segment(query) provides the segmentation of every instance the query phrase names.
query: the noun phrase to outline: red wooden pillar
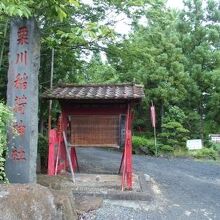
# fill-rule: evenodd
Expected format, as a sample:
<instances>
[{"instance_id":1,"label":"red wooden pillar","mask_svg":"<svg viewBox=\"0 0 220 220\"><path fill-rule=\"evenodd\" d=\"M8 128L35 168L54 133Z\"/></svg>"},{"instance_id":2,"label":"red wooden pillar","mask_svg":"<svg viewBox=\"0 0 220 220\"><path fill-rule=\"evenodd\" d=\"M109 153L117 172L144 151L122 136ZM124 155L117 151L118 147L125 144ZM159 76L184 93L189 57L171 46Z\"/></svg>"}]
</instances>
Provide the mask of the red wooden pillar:
<instances>
[{"instance_id":1,"label":"red wooden pillar","mask_svg":"<svg viewBox=\"0 0 220 220\"><path fill-rule=\"evenodd\" d=\"M72 166L74 171L79 171L79 169L77 157L76 151L75 147L72 147L71 150L71 156Z\"/></svg>"},{"instance_id":2,"label":"red wooden pillar","mask_svg":"<svg viewBox=\"0 0 220 220\"><path fill-rule=\"evenodd\" d=\"M122 190L126 189L131 190L132 188L132 134L131 130L132 124L132 114L131 105L129 104L128 106L126 120L126 130L125 145L123 154L122 159L123 160L122 164L123 168L122 177Z\"/></svg>"},{"instance_id":3,"label":"red wooden pillar","mask_svg":"<svg viewBox=\"0 0 220 220\"><path fill-rule=\"evenodd\" d=\"M132 147L131 140L132 136L131 135L131 131L128 131L128 137L127 152L127 166L126 164L127 169L126 174L127 172L126 180L127 178L127 189L131 190L132 188Z\"/></svg>"},{"instance_id":4,"label":"red wooden pillar","mask_svg":"<svg viewBox=\"0 0 220 220\"><path fill-rule=\"evenodd\" d=\"M55 173L55 157L56 159L55 152L55 145L56 145L58 141L57 140L57 133L56 129L51 129L49 132L49 143L48 160L48 175L53 176Z\"/></svg>"},{"instance_id":5,"label":"red wooden pillar","mask_svg":"<svg viewBox=\"0 0 220 220\"><path fill-rule=\"evenodd\" d=\"M55 175L59 173L63 170L66 170L67 163L66 160L66 154L64 145L63 141L62 132L64 127L63 124L63 120L61 115L59 118L57 129L53 129L49 131L49 143L48 162L48 175Z\"/></svg>"},{"instance_id":6,"label":"red wooden pillar","mask_svg":"<svg viewBox=\"0 0 220 220\"><path fill-rule=\"evenodd\" d=\"M63 171L61 170L65 170L65 172L68 166L68 163L67 158L65 144L64 146L63 131L67 132L66 131L68 126L68 121L66 112L62 110L62 114L61 114L59 119L60 121L60 140L61 138L60 146L59 157L59 161L58 172Z\"/></svg>"},{"instance_id":7,"label":"red wooden pillar","mask_svg":"<svg viewBox=\"0 0 220 220\"><path fill-rule=\"evenodd\" d=\"M56 158L56 167L55 174L61 173L61 172L66 170L67 164L66 157L66 153L64 144L63 135L60 131L58 135L59 136L58 139L58 148Z\"/></svg>"}]
</instances>

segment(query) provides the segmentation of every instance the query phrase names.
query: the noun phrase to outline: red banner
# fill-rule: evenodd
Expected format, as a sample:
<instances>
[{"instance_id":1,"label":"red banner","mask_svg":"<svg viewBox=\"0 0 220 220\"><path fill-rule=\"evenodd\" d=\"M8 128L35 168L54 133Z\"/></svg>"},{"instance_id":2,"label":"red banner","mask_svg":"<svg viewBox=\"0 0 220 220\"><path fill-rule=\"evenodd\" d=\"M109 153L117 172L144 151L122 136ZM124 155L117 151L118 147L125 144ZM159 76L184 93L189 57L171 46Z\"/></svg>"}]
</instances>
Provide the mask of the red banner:
<instances>
[{"instance_id":1,"label":"red banner","mask_svg":"<svg viewBox=\"0 0 220 220\"><path fill-rule=\"evenodd\" d=\"M152 105L150 109L151 113L151 119L152 127L154 127L155 129L156 125L156 114L155 107Z\"/></svg>"}]
</instances>

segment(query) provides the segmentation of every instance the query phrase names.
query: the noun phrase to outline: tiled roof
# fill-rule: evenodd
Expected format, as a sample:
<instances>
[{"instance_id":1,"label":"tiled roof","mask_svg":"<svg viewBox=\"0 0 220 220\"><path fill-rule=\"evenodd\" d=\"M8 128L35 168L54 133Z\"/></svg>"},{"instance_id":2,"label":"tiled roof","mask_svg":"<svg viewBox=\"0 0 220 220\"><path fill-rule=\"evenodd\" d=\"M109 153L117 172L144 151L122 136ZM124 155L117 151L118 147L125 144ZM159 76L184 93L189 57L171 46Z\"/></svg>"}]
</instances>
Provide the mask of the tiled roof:
<instances>
[{"instance_id":1,"label":"tiled roof","mask_svg":"<svg viewBox=\"0 0 220 220\"><path fill-rule=\"evenodd\" d=\"M42 98L51 99L59 99L80 100L92 100L103 99L101 100L115 99L119 100L124 99L124 100L129 99L140 99L144 97L144 89L142 85L129 84L103 85L96 84L94 85L74 85L68 84L70 85L65 85L59 86L50 90L45 91L42 95Z\"/></svg>"}]
</instances>

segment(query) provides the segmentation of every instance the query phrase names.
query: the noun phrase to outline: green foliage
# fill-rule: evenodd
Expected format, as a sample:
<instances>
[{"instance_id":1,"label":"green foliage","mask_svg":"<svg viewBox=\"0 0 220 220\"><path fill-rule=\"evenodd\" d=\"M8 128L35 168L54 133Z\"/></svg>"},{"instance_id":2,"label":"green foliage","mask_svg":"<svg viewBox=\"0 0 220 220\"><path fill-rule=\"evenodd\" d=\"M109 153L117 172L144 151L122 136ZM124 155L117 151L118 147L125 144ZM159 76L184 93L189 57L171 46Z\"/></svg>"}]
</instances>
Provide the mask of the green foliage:
<instances>
[{"instance_id":1,"label":"green foliage","mask_svg":"<svg viewBox=\"0 0 220 220\"><path fill-rule=\"evenodd\" d=\"M211 149L212 148L215 150L219 157L220 157L220 143L212 143L211 145Z\"/></svg>"},{"instance_id":2,"label":"green foliage","mask_svg":"<svg viewBox=\"0 0 220 220\"><path fill-rule=\"evenodd\" d=\"M7 57L8 51L8 17L15 16L35 16L39 24L42 38L41 61L41 67L39 77L40 93L49 87L51 62L51 48L55 48L54 86L60 81L71 83L106 83L129 82L144 84L146 97L141 106L136 109L134 126L135 130L145 130L151 137L152 129L150 123L149 107L152 99L156 106L157 116L157 129L159 141L158 147L159 153L167 152L171 153L184 152L187 137L205 139L209 133L218 133L220 129L220 116L219 112L220 100L220 46L219 42L220 30L220 22L219 1L211 0L192 0L184 1L184 8L178 11L167 8L164 0L128 0L124 1L118 0L93 0L93 5L84 4L80 1L74 0L1 0L0 5L0 27L6 28L7 34L0 30L0 53L2 57L0 69L0 90L1 98L5 98L7 69L8 65ZM130 20L132 32L128 36L116 38L114 30L115 20L110 18L112 11L114 16L125 14ZM40 121L47 121L46 102L40 101ZM141 144L151 146L149 151L154 154L154 144ZM139 22L143 18L147 20L146 24ZM54 114L58 109L57 105L53 106ZM133 143L135 147L142 143ZM101 58L106 57L105 61Z\"/></svg>"},{"instance_id":3,"label":"green foliage","mask_svg":"<svg viewBox=\"0 0 220 220\"><path fill-rule=\"evenodd\" d=\"M179 149L175 149L173 153L174 156L177 157L189 157L190 155L188 149L184 149L180 148Z\"/></svg>"},{"instance_id":4,"label":"green foliage","mask_svg":"<svg viewBox=\"0 0 220 220\"><path fill-rule=\"evenodd\" d=\"M10 122L11 119L12 121L12 114L10 110L1 102L0 103L0 182L2 182L6 181L6 177L4 169L5 157L6 152L7 148L7 129Z\"/></svg>"},{"instance_id":5,"label":"green foliage","mask_svg":"<svg viewBox=\"0 0 220 220\"><path fill-rule=\"evenodd\" d=\"M119 79L115 69L111 66L106 65L102 63L100 56L98 54L97 58L95 55L92 59L88 64L84 66L85 70L84 71L83 78L81 79L78 78L78 81L82 83L117 83Z\"/></svg>"},{"instance_id":6,"label":"green foliage","mask_svg":"<svg viewBox=\"0 0 220 220\"><path fill-rule=\"evenodd\" d=\"M0 3L0 16L2 15L15 16L26 17L30 17L31 15L31 10L28 5L30 4L28 3L33 1L16 0L2 0Z\"/></svg>"},{"instance_id":7,"label":"green foliage","mask_svg":"<svg viewBox=\"0 0 220 220\"><path fill-rule=\"evenodd\" d=\"M148 152L149 155L153 155L155 154L155 150L154 139L142 137L140 136L134 136L132 137L132 141L133 151L136 153L140 153L140 147L144 148L146 152Z\"/></svg>"},{"instance_id":8,"label":"green foliage","mask_svg":"<svg viewBox=\"0 0 220 220\"><path fill-rule=\"evenodd\" d=\"M187 135L189 131L182 126L179 122L174 122L172 121L162 125L163 131L160 135L161 139L163 139L164 143L165 143L169 144L175 148L182 147L184 147L187 139Z\"/></svg>"},{"instance_id":9,"label":"green foliage","mask_svg":"<svg viewBox=\"0 0 220 220\"><path fill-rule=\"evenodd\" d=\"M0 16L3 15L12 17L13 16L25 17L27 18L31 16L41 16L41 18L44 16L56 19L58 18L61 22L62 21L68 16L67 8L70 7L79 7L79 3L78 0L42 0L35 0L37 1L29 0L2 0L0 3Z\"/></svg>"},{"instance_id":10,"label":"green foliage","mask_svg":"<svg viewBox=\"0 0 220 220\"><path fill-rule=\"evenodd\" d=\"M114 67L118 73L120 81L134 81L145 85L145 91L147 95L145 105L152 100L156 103L157 113L157 122L158 130L164 130L160 128L164 119L164 115L168 110L169 106L178 105L184 112L187 116L187 120L183 126L191 132L189 134L191 138L200 138L204 139L207 134L220 131L220 115L218 109L220 102L220 61L219 42L220 24L219 1L196 1L190 0L184 2L185 7L177 13L176 11L168 10L161 2L157 1L145 2L146 9L141 16L146 17L147 25L143 25L137 22L133 24L133 33L123 42L111 45L107 50L108 60ZM146 118L146 110L142 115L138 114L139 117Z\"/></svg>"},{"instance_id":11,"label":"green foliage","mask_svg":"<svg viewBox=\"0 0 220 220\"><path fill-rule=\"evenodd\" d=\"M133 152L137 154L143 154L143 151L149 155L154 155L156 154L155 143L153 138L147 138L143 136L133 136L132 139ZM160 140L157 144L158 152L159 155L169 154L173 154L174 150L175 149L171 146L163 144L160 143Z\"/></svg>"},{"instance_id":12,"label":"green foliage","mask_svg":"<svg viewBox=\"0 0 220 220\"><path fill-rule=\"evenodd\" d=\"M125 82L134 82L143 84L145 88L146 99L144 108L148 107L151 100L156 103L158 127L160 128L164 112L163 109L166 109L170 105L177 104L186 98L187 94L186 86L189 82L189 75L184 70L184 58L179 37L179 34L176 29L176 22L178 19L178 14L173 11L166 10L164 5L158 1L152 1L153 7L150 3L145 6L149 8L141 16L146 17L148 25L144 26L135 22L134 29L134 33L126 40L121 43L115 45L111 45L107 50L108 60L118 72L120 81ZM146 111L140 116L143 117L147 117ZM149 125L149 120L147 124Z\"/></svg>"},{"instance_id":13,"label":"green foliage","mask_svg":"<svg viewBox=\"0 0 220 220\"><path fill-rule=\"evenodd\" d=\"M165 123L169 122L174 121L178 122L182 124L183 122L184 124L187 118L184 112L177 106L169 106L168 108L168 112L166 114L164 119L164 123Z\"/></svg>"},{"instance_id":14,"label":"green foliage","mask_svg":"<svg viewBox=\"0 0 220 220\"><path fill-rule=\"evenodd\" d=\"M164 151L171 152L178 149L185 149L187 138L188 140L188 134L189 132L183 125L186 119L186 117L184 113L181 109L176 106L172 106L174 107L170 107L164 118L164 122L162 125L163 130L162 131L159 136L162 144L161 149L164 149Z\"/></svg>"},{"instance_id":15,"label":"green foliage","mask_svg":"<svg viewBox=\"0 0 220 220\"><path fill-rule=\"evenodd\" d=\"M193 157L194 157L198 159L211 159L216 160L218 156L217 152L212 148L203 148L201 149L196 151L192 153Z\"/></svg>"},{"instance_id":16,"label":"green foliage","mask_svg":"<svg viewBox=\"0 0 220 220\"><path fill-rule=\"evenodd\" d=\"M168 155L173 153L174 151L174 150L173 146L165 145L162 144L159 149L159 154L163 155L164 154L168 154Z\"/></svg>"},{"instance_id":17,"label":"green foliage","mask_svg":"<svg viewBox=\"0 0 220 220\"><path fill-rule=\"evenodd\" d=\"M39 132L38 141L38 155L40 158L41 168L41 172L45 172L47 170L48 154L48 137L43 135L40 133Z\"/></svg>"},{"instance_id":18,"label":"green foliage","mask_svg":"<svg viewBox=\"0 0 220 220\"><path fill-rule=\"evenodd\" d=\"M46 157L48 154L48 138L43 135L39 133L38 140L38 153L39 153L41 157Z\"/></svg>"},{"instance_id":19,"label":"green foliage","mask_svg":"<svg viewBox=\"0 0 220 220\"><path fill-rule=\"evenodd\" d=\"M219 78L219 40L217 40L220 32L220 27L219 23L220 19L219 6L219 1L211 0L205 1L199 0L195 1L191 0L190 1L184 1L185 7L180 13L177 28L181 42L182 51L185 57L184 62L184 68L190 77L190 83L188 83L187 90L189 94L186 99L184 105L188 112L188 114L198 114L191 122L189 128L191 133L196 135L195 129L200 134L200 138L203 139L206 133L213 132L212 128L217 129L217 126L207 127L206 123L217 125L220 122L215 110L218 104L216 97L219 96L219 87L216 86L219 80L212 80L218 75L216 79ZM216 118L213 117L215 114Z\"/></svg>"}]
</instances>

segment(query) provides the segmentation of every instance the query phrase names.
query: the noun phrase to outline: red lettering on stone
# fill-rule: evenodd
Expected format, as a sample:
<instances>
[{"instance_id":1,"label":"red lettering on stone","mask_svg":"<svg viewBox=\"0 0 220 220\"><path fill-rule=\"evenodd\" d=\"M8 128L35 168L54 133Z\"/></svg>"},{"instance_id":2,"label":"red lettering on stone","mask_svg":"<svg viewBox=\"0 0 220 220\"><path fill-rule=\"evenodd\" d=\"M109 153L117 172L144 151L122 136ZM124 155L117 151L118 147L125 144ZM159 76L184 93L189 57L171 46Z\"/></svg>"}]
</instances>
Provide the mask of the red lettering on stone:
<instances>
[{"instance_id":1,"label":"red lettering on stone","mask_svg":"<svg viewBox=\"0 0 220 220\"><path fill-rule=\"evenodd\" d=\"M13 127L14 127L14 128L19 135L23 136L25 133L26 127L21 119L20 122L16 122Z\"/></svg>"},{"instance_id":2,"label":"red lettering on stone","mask_svg":"<svg viewBox=\"0 0 220 220\"><path fill-rule=\"evenodd\" d=\"M16 64L22 63L26 65L27 65L27 63L28 55L26 49L24 52L17 53L16 62Z\"/></svg>"},{"instance_id":3,"label":"red lettering on stone","mask_svg":"<svg viewBox=\"0 0 220 220\"><path fill-rule=\"evenodd\" d=\"M28 30L26 26L23 26L19 28L17 33L18 37L17 41L19 45L20 44L21 45L28 44Z\"/></svg>"},{"instance_id":4,"label":"red lettering on stone","mask_svg":"<svg viewBox=\"0 0 220 220\"><path fill-rule=\"evenodd\" d=\"M26 103L27 105L27 97L23 95L24 96L18 97L20 96L16 96L15 101L15 105L13 109L14 112L24 114Z\"/></svg>"},{"instance_id":5,"label":"red lettering on stone","mask_svg":"<svg viewBox=\"0 0 220 220\"><path fill-rule=\"evenodd\" d=\"M14 81L14 87L17 89L23 89L23 90L27 89L28 77L26 73L25 72L22 76L19 72L16 76L16 79Z\"/></svg>"},{"instance_id":6,"label":"red lettering on stone","mask_svg":"<svg viewBox=\"0 0 220 220\"><path fill-rule=\"evenodd\" d=\"M13 147L13 148L11 152L11 158L14 160L26 160L25 155L25 151L23 147L21 146L17 147L19 148Z\"/></svg>"}]
</instances>

